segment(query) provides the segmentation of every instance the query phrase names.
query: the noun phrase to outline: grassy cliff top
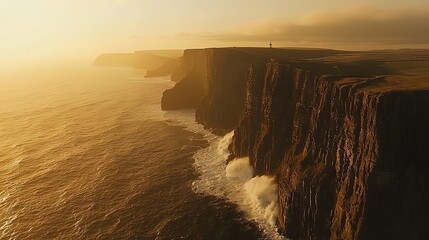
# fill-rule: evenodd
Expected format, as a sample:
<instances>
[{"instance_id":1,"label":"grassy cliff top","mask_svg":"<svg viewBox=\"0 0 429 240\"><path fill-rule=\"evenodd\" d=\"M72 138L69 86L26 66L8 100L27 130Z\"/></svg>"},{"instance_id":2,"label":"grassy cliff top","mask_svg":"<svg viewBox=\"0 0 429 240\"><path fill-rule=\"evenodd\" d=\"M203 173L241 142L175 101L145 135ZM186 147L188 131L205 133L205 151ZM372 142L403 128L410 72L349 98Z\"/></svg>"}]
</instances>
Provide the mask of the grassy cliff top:
<instances>
[{"instance_id":1,"label":"grassy cliff top","mask_svg":"<svg viewBox=\"0 0 429 240\"><path fill-rule=\"evenodd\" d=\"M358 78L365 80L365 84L361 85L362 89L371 89L379 91L410 90L429 89L429 49L410 49L388 50L358 51L344 51L328 49L286 48L212 48L216 51L241 54L264 59L268 61L272 59L281 64L291 64L296 67L308 70L321 75L332 75L331 79L347 78L350 83L355 83Z\"/></svg>"}]
</instances>

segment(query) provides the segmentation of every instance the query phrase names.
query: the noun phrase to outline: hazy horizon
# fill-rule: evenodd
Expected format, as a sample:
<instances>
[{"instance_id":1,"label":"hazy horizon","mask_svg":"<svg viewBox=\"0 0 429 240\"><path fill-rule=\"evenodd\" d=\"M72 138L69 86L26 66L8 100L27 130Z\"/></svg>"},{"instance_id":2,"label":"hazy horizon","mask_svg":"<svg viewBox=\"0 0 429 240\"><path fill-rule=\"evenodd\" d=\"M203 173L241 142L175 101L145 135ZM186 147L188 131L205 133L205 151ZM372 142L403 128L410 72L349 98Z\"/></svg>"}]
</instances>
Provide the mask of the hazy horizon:
<instances>
[{"instance_id":1,"label":"hazy horizon","mask_svg":"<svg viewBox=\"0 0 429 240\"><path fill-rule=\"evenodd\" d=\"M190 0L180 2L169 0L156 1L152 0L137 1L133 0L84 1L80 0L71 2L47 0L37 1L15 0L3 0L0 12L0 34L2 38L0 46L0 67L6 69L45 63L91 62L98 54L105 52L131 52L136 50L157 49L178 49L235 46L265 47L271 40L275 47L308 47L363 50L372 49L401 48L427 48L429 44L429 33L424 30L429 28L429 4L424 0L401 1L360 1L359 5L351 1L330 0L321 2L313 0L298 2L274 0L269 2L251 1L229 1L223 0L214 2Z\"/></svg>"},{"instance_id":2,"label":"hazy horizon","mask_svg":"<svg viewBox=\"0 0 429 240\"><path fill-rule=\"evenodd\" d=\"M312 239L429 239L429 161L429 30L429 0L301 0L234 0L0 0L0 239L150 239L169 240L190 239L261 240Z\"/></svg>"}]
</instances>

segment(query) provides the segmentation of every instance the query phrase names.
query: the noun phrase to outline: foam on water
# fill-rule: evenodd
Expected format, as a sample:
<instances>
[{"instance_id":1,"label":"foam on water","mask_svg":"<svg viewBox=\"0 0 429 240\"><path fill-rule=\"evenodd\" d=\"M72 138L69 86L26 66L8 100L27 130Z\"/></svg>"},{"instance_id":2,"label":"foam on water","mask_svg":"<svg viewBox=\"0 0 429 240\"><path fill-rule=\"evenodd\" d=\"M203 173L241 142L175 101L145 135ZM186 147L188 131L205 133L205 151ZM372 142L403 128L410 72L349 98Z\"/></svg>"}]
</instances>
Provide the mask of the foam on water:
<instances>
[{"instance_id":1,"label":"foam on water","mask_svg":"<svg viewBox=\"0 0 429 240\"><path fill-rule=\"evenodd\" d=\"M226 168L226 173L227 177L231 180L240 182L245 183L251 180L253 176L254 172L252 167L250 166L248 158L238 158L228 164Z\"/></svg>"},{"instance_id":2,"label":"foam on water","mask_svg":"<svg viewBox=\"0 0 429 240\"><path fill-rule=\"evenodd\" d=\"M32 90L21 99L14 96L12 107L1 109L4 114L0 123L0 147L5 153L0 160L0 210L0 239L31 239L35 236L45 239L58 237L69 238L117 238L121 236L141 236L141 230L161 229L154 224L176 214L177 204L175 197L159 195L158 189L172 188L169 193L178 196L183 193L189 193L189 188L180 182L175 185L168 181L177 176L175 170L183 174L183 182L194 180L194 173L186 151L174 150L166 141L175 138L178 148L191 142L181 131L170 132L171 128L165 128L165 123L182 127L186 130L206 139L210 144L196 153L194 166L201 176L193 183L193 189L196 193L217 196L234 203L251 219L255 220L266 232L267 238L276 239L275 225L271 225L266 209L273 205L266 196L271 190L261 186L259 178L253 178L253 170L245 160L233 161L227 174L225 160L229 154L228 150L233 134L227 134L224 138L214 135L195 122L195 111L161 111L159 101L163 90L173 84L163 78L155 81L100 70L100 75L88 77L91 81L56 81L44 84L56 91ZM174 161L179 154L186 154L185 161ZM147 215L154 216L154 220L144 220ZM176 167L171 171L166 171L170 165ZM28 138L15 133L27 133ZM194 227L204 231L204 225ZM76 75L79 79L85 76ZM166 131L160 132L153 129ZM160 159L156 164L151 164Z\"/></svg>"},{"instance_id":3,"label":"foam on water","mask_svg":"<svg viewBox=\"0 0 429 240\"><path fill-rule=\"evenodd\" d=\"M245 183L244 187L252 204L253 210L258 213L258 216L262 216L264 220L268 222L271 226L275 226L276 221L278 216L278 202L277 185L273 177L265 176L256 176Z\"/></svg>"},{"instance_id":4,"label":"foam on water","mask_svg":"<svg viewBox=\"0 0 429 240\"><path fill-rule=\"evenodd\" d=\"M257 213L257 217L261 217L261 221L269 223L271 226L275 226L276 222L278 209L277 190L277 186L273 177L267 176L257 176L253 177L253 169L249 162L248 156L247 157L235 159L228 164L226 168L226 174L228 179L237 183L242 183L248 199L246 199L246 204L249 202L252 207L252 212Z\"/></svg>"},{"instance_id":5,"label":"foam on water","mask_svg":"<svg viewBox=\"0 0 429 240\"><path fill-rule=\"evenodd\" d=\"M193 182L193 190L199 194L212 195L225 199L238 205L239 210L244 212L248 218L257 222L268 239L285 239L277 233L276 223L278 210L277 190L277 186L274 178L269 176L254 176L254 172L249 162L249 158L243 158L235 159L226 166L226 160L229 154L228 147L232 140L233 132L227 134L223 137L219 137L204 131L204 133L210 144L209 146L200 150L194 155L195 161L195 167L200 174L199 178Z\"/></svg>"}]
</instances>

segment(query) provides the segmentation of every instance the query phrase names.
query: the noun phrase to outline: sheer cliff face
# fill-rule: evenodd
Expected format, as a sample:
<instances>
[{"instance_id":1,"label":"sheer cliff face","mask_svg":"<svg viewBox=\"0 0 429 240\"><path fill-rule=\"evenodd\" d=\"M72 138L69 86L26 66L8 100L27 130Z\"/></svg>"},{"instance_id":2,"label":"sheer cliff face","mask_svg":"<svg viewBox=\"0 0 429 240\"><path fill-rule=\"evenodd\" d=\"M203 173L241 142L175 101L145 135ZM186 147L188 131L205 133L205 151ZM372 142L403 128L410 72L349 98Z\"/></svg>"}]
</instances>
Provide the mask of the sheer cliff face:
<instances>
[{"instance_id":1,"label":"sheer cliff face","mask_svg":"<svg viewBox=\"0 0 429 240\"><path fill-rule=\"evenodd\" d=\"M188 49L184 51L183 56L179 58L178 66L172 74L171 79L172 81L179 82L186 78L192 71L197 75L193 76L202 80L206 78L207 71L206 64L206 55L204 49Z\"/></svg>"},{"instance_id":2,"label":"sheer cliff face","mask_svg":"<svg viewBox=\"0 0 429 240\"><path fill-rule=\"evenodd\" d=\"M373 174L369 177L369 182L366 220L363 225L363 238L373 236L379 239L388 237L392 239L427 239L429 235L429 191L427 187L429 183L429 90L406 90L402 89L385 93L379 98L377 127L379 150L379 155L375 164Z\"/></svg>"},{"instance_id":3,"label":"sheer cliff face","mask_svg":"<svg viewBox=\"0 0 429 240\"><path fill-rule=\"evenodd\" d=\"M409 75L400 76L388 68L388 64L406 70L412 63L401 60L386 64L372 53L367 55L346 54L345 60L334 52L303 51L306 58L324 57L322 60L298 61L303 55L297 50L278 50L267 55L267 50L237 49L219 49L187 50L172 78L178 82L175 87L164 92L162 103L163 109L196 108L196 120L219 133L236 128L230 149L233 157L249 156L257 174L275 174L279 187L279 225L286 237L294 239L426 239L429 234L429 94L429 81ZM288 60L283 65L269 59L273 58ZM358 77L362 75L382 77Z\"/></svg>"},{"instance_id":4,"label":"sheer cliff face","mask_svg":"<svg viewBox=\"0 0 429 240\"><path fill-rule=\"evenodd\" d=\"M206 82L207 82L207 56L204 50L200 50L185 50L183 56L179 61L179 65L171 76L172 80L178 82L174 88L166 90L163 94L161 105L162 110L190 109L196 108L207 93L208 89Z\"/></svg>"},{"instance_id":5,"label":"sheer cliff face","mask_svg":"<svg viewBox=\"0 0 429 240\"><path fill-rule=\"evenodd\" d=\"M162 100L162 108L166 110L189 108L196 108L196 120L207 128L211 128L216 132L222 133L233 130L237 126L244 109L244 102L247 73L247 70L250 63L261 63L266 61L264 59L235 51L231 49L203 49L199 50L185 50L184 55L180 61L178 69L172 74L172 80L178 82L175 87L164 92Z\"/></svg>"},{"instance_id":6,"label":"sheer cliff face","mask_svg":"<svg viewBox=\"0 0 429 240\"><path fill-rule=\"evenodd\" d=\"M233 130L238 124L240 118L244 111L245 93L248 65L252 63L259 63L266 62L262 59L242 53L238 53L230 49L206 49L207 59L207 65L209 69L205 83L208 90L201 102L196 110L196 120L203 125L216 131L224 132Z\"/></svg>"},{"instance_id":7,"label":"sheer cliff face","mask_svg":"<svg viewBox=\"0 0 429 240\"><path fill-rule=\"evenodd\" d=\"M245 102L247 75L249 64L264 64L272 58L280 59L297 60L307 58L312 58L333 56L340 53L339 51L322 49L316 50L280 49L254 48L212 48L210 49L185 50L184 55L179 62L179 66L172 75L172 80L178 82L175 87L164 92L162 100L162 108L166 110L189 108L196 108L196 120L207 128L219 133L224 133L232 130L237 126L245 108Z\"/></svg>"},{"instance_id":8,"label":"sheer cliff face","mask_svg":"<svg viewBox=\"0 0 429 240\"><path fill-rule=\"evenodd\" d=\"M406 90L391 83L402 79L353 77L339 77L315 74L311 71L272 62L266 66L254 66L250 68L247 87L246 108L241 121L236 130L231 149L234 156L249 156L258 174L270 173L277 176L279 187L280 218L279 223L286 237L296 239L417 239L428 235L428 192L425 188L429 182L428 172L429 141L425 137L429 136L429 92L425 90L410 89Z\"/></svg>"}]
</instances>

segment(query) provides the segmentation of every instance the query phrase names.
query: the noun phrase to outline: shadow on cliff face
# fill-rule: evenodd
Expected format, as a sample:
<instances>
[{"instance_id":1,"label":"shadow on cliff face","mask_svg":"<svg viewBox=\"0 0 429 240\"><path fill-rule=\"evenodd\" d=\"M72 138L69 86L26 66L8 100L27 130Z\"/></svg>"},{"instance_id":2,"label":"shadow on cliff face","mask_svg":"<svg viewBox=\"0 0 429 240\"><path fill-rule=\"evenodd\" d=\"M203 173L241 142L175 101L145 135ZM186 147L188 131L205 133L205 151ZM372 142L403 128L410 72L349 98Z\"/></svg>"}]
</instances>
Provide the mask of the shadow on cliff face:
<instances>
[{"instance_id":1,"label":"shadow on cliff face","mask_svg":"<svg viewBox=\"0 0 429 240\"><path fill-rule=\"evenodd\" d=\"M197 120L205 126L220 129L235 127L241 116L241 122L235 131L231 147L231 151L234 157L248 156L256 174L276 174L278 180L279 224L285 235L294 239L387 239L423 239L427 237L428 213L427 173L429 168L426 160L428 155L428 96L429 82L425 79L414 79L415 73L406 68L416 64L415 56L397 57L381 53L339 55L334 58L314 58L305 60L277 57L272 53L273 61L264 57L255 62L242 59L249 56L248 51L256 52L252 56L272 50L239 49L213 50L204 52L208 60L198 67L207 71L204 78L198 78L207 94L203 96L197 110ZM428 67L419 60L418 70ZM183 89L182 94L190 94ZM413 77L403 73L412 73ZM237 51L244 55L237 56ZM250 70L248 64L254 65Z\"/></svg>"},{"instance_id":2,"label":"shadow on cliff face","mask_svg":"<svg viewBox=\"0 0 429 240\"><path fill-rule=\"evenodd\" d=\"M161 106L162 110L192 109L196 108L201 101L205 94L204 88L203 84L199 78L194 76L196 75L195 71L192 71L181 81L172 88L164 91L162 99Z\"/></svg>"},{"instance_id":3,"label":"shadow on cliff face","mask_svg":"<svg viewBox=\"0 0 429 240\"><path fill-rule=\"evenodd\" d=\"M381 101L379 110L380 122L378 129L378 135L380 135L380 157L369 180L370 185L367 204L366 219L363 238L367 239L371 237L381 239L426 239L429 235L429 194L427 188L429 181L429 162L429 143L427 139L429 135L428 123L429 119L429 91L424 89L419 91L409 91L405 93L397 92L388 93ZM384 223L379 226L380 221Z\"/></svg>"},{"instance_id":4,"label":"shadow on cliff face","mask_svg":"<svg viewBox=\"0 0 429 240\"><path fill-rule=\"evenodd\" d=\"M202 123L206 128L210 128L221 134L225 133L235 128L238 124L244 110L245 92L246 85L249 66L253 64L262 65L269 63L271 59L282 59L290 61L302 59L329 57L346 52L326 49L287 49L253 48L213 48L209 49L204 49L186 50L177 70L172 74L172 80L178 82L174 88L165 91L162 100L162 109L167 110L189 108L196 108L196 118L197 122ZM321 70L329 69L329 67L325 67Z\"/></svg>"},{"instance_id":5,"label":"shadow on cliff face","mask_svg":"<svg viewBox=\"0 0 429 240\"><path fill-rule=\"evenodd\" d=\"M274 61L267 65L266 74L258 73L249 82L247 104L247 111L235 133L232 152L237 156L249 155L258 173L277 172L279 188L280 226L286 236L295 239L426 239L428 226L427 176L428 168L427 160L428 152L428 110L429 102L427 84L419 88L414 81L392 74L399 73L378 61L367 60L351 62L331 62L297 61L292 63L279 64ZM272 157L280 150L284 157ZM272 168L273 163L277 163L276 167ZM344 69L346 74L340 73Z\"/></svg>"}]
</instances>

